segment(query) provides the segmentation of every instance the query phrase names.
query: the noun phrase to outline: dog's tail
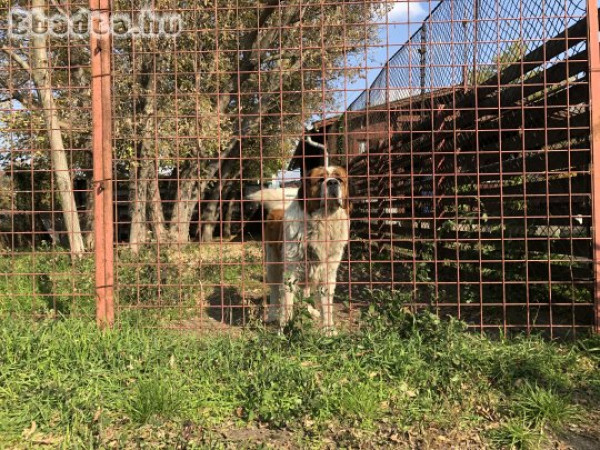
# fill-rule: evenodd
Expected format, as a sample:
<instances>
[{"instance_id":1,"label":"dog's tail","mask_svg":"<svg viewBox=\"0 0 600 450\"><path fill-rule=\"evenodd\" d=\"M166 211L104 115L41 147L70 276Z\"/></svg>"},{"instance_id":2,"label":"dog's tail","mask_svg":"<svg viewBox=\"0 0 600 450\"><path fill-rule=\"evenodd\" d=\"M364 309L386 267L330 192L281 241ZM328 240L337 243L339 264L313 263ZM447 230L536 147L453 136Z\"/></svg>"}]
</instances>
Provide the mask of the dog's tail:
<instances>
[{"instance_id":1,"label":"dog's tail","mask_svg":"<svg viewBox=\"0 0 600 450\"><path fill-rule=\"evenodd\" d=\"M265 209L268 211L279 209L287 209L287 208L297 196L298 188L271 188L260 190L246 196L246 199L262 203Z\"/></svg>"}]
</instances>

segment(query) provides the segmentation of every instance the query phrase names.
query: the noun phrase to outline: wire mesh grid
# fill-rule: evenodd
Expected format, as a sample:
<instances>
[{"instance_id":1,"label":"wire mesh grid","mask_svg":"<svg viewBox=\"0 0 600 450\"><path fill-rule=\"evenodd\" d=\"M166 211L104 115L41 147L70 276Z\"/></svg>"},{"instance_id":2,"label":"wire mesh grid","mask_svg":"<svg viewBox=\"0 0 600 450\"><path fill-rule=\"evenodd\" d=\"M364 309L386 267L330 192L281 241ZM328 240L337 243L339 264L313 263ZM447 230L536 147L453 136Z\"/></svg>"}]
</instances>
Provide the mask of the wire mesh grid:
<instances>
[{"instance_id":1,"label":"wire mesh grid","mask_svg":"<svg viewBox=\"0 0 600 450\"><path fill-rule=\"evenodd\" d=\"M92 162L90 131L90 73L89 42L61 34L63 30L58 26L56 34L43 33L43 18L56 14L69 14L88 4L75 2L63 5L49 5L44 1L35 0L31 2L1 2L0 10L0 190L0 314L45 317L60 314L82 315L89 312L93 316L93 263L91 257L93 245L91 232L93 221L91 196Z\"/></svg>"},{"instance_id":2,"label":"wire mesh grid","mask_svg":"<svg viewBox=\"0 0 600 450\"><path fill-rule=\"evenodd\" d=\"M544 330L554 337L594 327L595 303L592 148L590 118L590 26L598 11L582 1L458 0L416 2L317 0L213 0L185 6L179 2L103 1L85 3L35 1L2 3L5 19L0 24L0 124L2 131L0 178L0 314L5 315L95 315L111 323L113 294L116 320L133 320L145 326L231 330L249 324L282 319L269 297L299 294L312 282L311 296L325 317L332 308L336 327L355 327L369 303L399 301L459 317L477 330ZM350 234L346 239L343 220L326 226L330 233L314 238L313 225L346 203L328 197L345 196L348 185ZM272 212L283 205L288 208L279 223ZM284 280L273 278L272 268L284 267ZM292 256L288 241L299 243L299 255ZM301 219L289 212L293 204L301 205ZM348 180L332 171L337 166L349 173ZM331 257L332 247L345 249L341 257ZM291 276L298 288L286 288ZM285 235L295 228L296 239ZM319 175L324 164L330 172Z\"/></svg>"}]
</instances>

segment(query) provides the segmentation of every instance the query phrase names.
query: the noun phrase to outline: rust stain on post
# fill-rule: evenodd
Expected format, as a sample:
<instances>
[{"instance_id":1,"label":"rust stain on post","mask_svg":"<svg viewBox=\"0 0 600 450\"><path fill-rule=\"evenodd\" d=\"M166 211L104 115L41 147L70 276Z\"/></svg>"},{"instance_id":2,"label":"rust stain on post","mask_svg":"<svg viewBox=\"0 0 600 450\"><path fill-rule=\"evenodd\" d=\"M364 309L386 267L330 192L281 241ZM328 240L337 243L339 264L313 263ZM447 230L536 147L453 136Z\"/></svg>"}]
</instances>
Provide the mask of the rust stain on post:
<instances>
[{"instance_id":1,"label":"rust stain on post","mask_svg":"<svg viewBox=\"0 0 600 450\"><path fill-rule=\"evenodd\" d=\"M590 137L592 156L592 222L593 244L594 282L594 296L595 328L596 332L600 332L600 172L597 168L600 164L600 55L598 9L595 1L587 1L588 45L590 107Z\"/></svg>"},{"instance_id":2,"label":"rust stain on post","mask_svg":"<svg viewBox=\"0 0 600 450\"><path fill-rule=\"evenodd\" d=\"M112 176L111 97L110 93L111 85L111 39L109 31L110 15L110 4L108 0L90 0L90 7L92 14L92 27L90 35L91 61L92 129L93 172L94 184L94 220L96 315L98 326L112 326L114 319L114 303L113 216L112 201L113 197Z\"/></svg>"}]
</instances>

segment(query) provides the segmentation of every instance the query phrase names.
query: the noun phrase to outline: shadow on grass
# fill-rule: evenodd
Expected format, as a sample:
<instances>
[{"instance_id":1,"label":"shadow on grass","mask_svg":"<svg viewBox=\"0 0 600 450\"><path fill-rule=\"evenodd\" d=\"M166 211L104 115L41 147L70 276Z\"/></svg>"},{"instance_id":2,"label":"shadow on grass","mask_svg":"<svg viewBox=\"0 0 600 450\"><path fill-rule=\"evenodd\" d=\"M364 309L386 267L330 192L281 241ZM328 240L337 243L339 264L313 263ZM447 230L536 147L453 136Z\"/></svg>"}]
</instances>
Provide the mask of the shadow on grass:
<instances>
[{"instance_id":1,"label":"shadow on grass","mask_svg":"<svg viewBox=\"0 0 600 450\"><path fill-rule=\"evenodd\" d=\"M251 321L262 317L263 303L263 297L253 297L243 296L238 288L231 286L223 286L214 289L213 293L207 297L207 315L214 320L230 326L243 326L248 325Z\"/></svg>"}]
</instances>

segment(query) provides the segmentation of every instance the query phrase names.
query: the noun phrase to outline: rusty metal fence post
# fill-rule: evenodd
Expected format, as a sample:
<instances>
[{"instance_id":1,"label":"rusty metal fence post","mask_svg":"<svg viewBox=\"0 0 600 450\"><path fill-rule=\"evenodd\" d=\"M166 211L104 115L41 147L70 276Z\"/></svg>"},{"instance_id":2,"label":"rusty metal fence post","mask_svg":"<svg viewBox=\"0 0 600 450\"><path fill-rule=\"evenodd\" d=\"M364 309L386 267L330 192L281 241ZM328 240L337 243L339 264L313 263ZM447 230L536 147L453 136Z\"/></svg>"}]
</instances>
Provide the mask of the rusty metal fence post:
<instances>
[{"instance_id":1,"label":"rusty metal fence post","mask_svg":"<svg viewBox=\"0 0 600 450\"><path fill-rule=\"evenodd\" d=\"M600 54L598 8L596 0L588 0L587 5L588 35L588 50L590 105L590 142L592 154L592 165L591 169L592 185L592 224L593 246L594 280L594 293L595 331L600 333L600 172L598 168L600 160Z\"/></svg>"},{"instance_id":2,"label":"rusty metal fence post","mask_svg":"<svg viewBox=\"0 0 600 450\"><path fill-rule=\"evenodd\" d=\"M98 325L102 327L111 326L114 321L113 291L114 287L113 262L113 221L112 152L111 113L111 67L110 60L111 56L110 15L110 4L108 0L90 0L90 7L92 15L92 24L90 36L91 59L92 127L92 133L94 204L94 233L96 316Z\"/></svg>"}]
</instances>

